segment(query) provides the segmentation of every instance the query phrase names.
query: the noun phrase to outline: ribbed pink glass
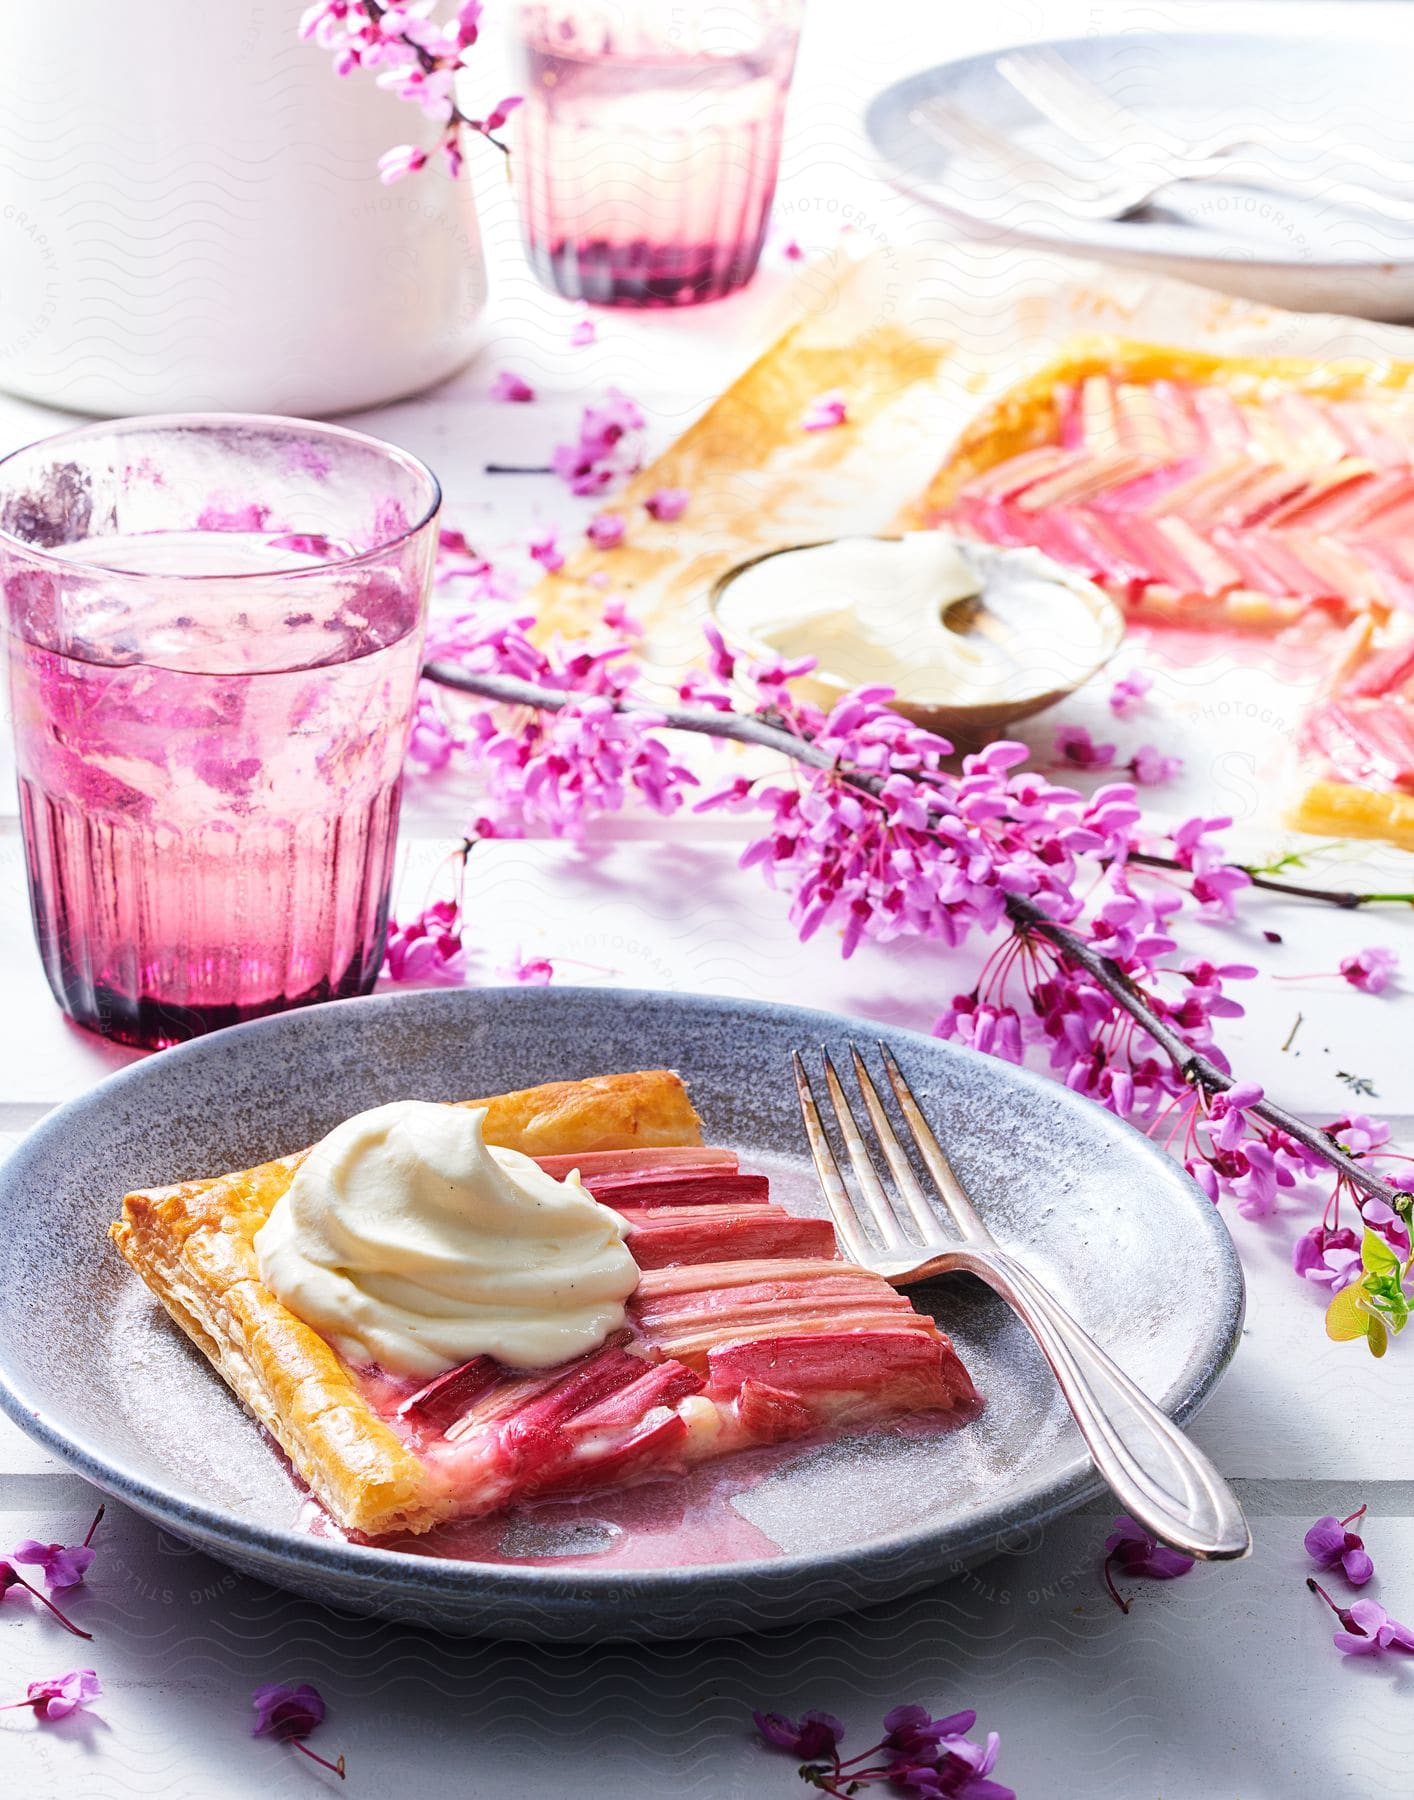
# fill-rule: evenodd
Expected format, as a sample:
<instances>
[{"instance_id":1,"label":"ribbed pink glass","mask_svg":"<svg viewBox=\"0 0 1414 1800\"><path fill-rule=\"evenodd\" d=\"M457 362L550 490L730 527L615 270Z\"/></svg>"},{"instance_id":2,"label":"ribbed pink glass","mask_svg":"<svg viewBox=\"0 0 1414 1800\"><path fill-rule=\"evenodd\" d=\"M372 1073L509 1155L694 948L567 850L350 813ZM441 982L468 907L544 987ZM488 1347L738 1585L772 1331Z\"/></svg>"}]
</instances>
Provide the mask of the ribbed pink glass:
<instances>
[{"instance_id":1,"label":"ribbed pink glass","mask_svg":"<svg viewBox=\"0 0 1414 1800\"><path fill-rule=\"evenodd\" d=\"M58 1003L79 1023L121 1042L154 1048L282 1008L369 991L382 960L404 754L415 700L440 494L434 478L415 458L367 436L303 421L216 415L137 419L87 427L21 450L0 464L0 585L31 905L40 954Z\"/></svg>"},{"instance_id":2,"label":"ribbed pink glass","mask_svg":"<svg viewBox=\"0 0 1414 1800\"><path fill-rule=\"evenodd\" d=\"M799 32L801 0L708 0L696 7L673 0L627 0L615 6L525 0L518 10L520 137L513 167L528 253L539 280L567 297L605 305L656 307L688 305L724 296L749 281L759 260L777 175L784 114Z\"/></svg>"}]
</instances>

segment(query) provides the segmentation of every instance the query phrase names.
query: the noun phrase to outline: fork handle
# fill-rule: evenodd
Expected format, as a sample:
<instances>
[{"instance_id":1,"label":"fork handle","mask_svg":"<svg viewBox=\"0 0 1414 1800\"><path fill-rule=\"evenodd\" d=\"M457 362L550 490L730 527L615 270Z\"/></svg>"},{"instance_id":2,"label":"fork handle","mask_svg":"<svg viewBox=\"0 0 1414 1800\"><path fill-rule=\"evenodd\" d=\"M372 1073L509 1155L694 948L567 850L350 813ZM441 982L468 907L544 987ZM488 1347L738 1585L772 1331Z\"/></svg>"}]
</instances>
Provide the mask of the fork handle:
<instances>
[{"instance_id":1,"label":"fork handle","mask_svg":"<svg viewBox=\"0 0 1414 1800\"><path fill-rule=\"evenodd\" d=\"M1230 1559L1247 1555L1251 1546L1250 1532L1236 1495L1211 1462L1112 1360L1024 1265L1005 1252L966 1248L951 1253L949 1263L973 1272L1010 1304L1035 1339L1051 1367L1098 1470L1126 1510L1147 1532L1199 1559Z\"/></svg>"},{"instance_id":2,"label":"fork handle","mask_svg":"<svg viewBox=\"0 0 1414 1800\"><path fill-rule=\"evenodd\" d=\"M1343 203L1393 222L1414 222L1414 203L1367 184L1318 175L1277 155L1264 153L1247 161L1233 156L1194 158L1156 158L1159 171L1167 170L1170 181L1219 181L1238 186L1255 187L1277 196L1284 194L1311 201ZM1256 179L1248 169L1249 164L1257 170Z\"/></svg>"}]
</instances>

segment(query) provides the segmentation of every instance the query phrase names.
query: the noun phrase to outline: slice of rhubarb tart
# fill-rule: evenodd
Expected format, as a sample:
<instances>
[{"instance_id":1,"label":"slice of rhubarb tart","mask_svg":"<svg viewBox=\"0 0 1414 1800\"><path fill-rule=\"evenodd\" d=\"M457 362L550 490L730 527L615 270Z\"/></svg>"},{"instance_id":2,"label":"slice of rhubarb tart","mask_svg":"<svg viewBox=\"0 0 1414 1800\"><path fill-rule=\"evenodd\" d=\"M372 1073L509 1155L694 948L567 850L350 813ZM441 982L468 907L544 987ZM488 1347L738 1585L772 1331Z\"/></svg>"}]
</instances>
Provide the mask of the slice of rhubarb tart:
<instances>
[{"instance_id":1,"label":"slice of rhubarb tart","mask_svg":"<svg viewBox=\"0 0 1414 1800\"><path fill-rule=\"evenodd\" d=\"M942 526L998 544L1033 546L1106 587L1138 621L1193 630L1298 634L1333 671L1301 737L1307 777L1290 823L1317 833L1379 837L1414 845L1414 364L1229 357L1114 339L1085 339L1002 395L963 434L916 507L910 523Z\"/></svg>"},{"instance_id":2,"label":"slice of rhubarb tart","mask_svg":"<svg viewBox=\"0 0 1414 1800\"><path fill-rule=\"evenodd\" d=\"M119 1249L289 1457L295 1469L340 1527L365 1536L424 1531L445 1520L478 1518L536 1498L561 1498L678 1474L696 1464L741 1449L918 1413L969 1415L981 1402L949 1339L877 1275L840 1259L829 1222L795 1216L770 1199L768 1178L742 1168L734 1151L703 1146L696 1114L676 1074L650 1071L547 1086L478 1102L486 1144L526 1154L556 1183L575 1179L614 1219L633 1262L619 1324L595 1347L550 1367L523 1368L481 1353L427 1376L397 1374L349 1356L279 1299L263 1281L254 1241L312 1151L211 1180L128 1194L113 1235Z\"/></svg>"}]
</instances>

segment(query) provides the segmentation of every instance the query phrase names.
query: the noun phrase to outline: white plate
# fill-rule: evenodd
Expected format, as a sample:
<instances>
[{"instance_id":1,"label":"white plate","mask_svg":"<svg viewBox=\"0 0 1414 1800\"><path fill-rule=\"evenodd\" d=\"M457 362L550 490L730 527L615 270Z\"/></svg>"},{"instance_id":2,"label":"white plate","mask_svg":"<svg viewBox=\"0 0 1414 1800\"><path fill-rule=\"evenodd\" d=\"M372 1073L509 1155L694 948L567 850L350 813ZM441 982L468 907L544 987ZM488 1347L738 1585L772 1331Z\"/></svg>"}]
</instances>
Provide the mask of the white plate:
<instances>
[{"instance_id":1,"label":"white plate","mask_svg":"<svg viewBox=\"0 0 1414 1800\"><path fill-rule=\"evenodd\" d=\"M1336 205L1210 182L1172 187L1142 217L1116 222L1076 221L1031 202L999 205L1000 196L961 176L949 151L909 116L928 99L944 95L991 128L1038 148L1067 140L1006 82L996 67L1000 51L948 63L906 78L880 93L867 110L866 130L895 182L931 203L970 233L1149 268L1296 310L1334 311L1387 320L1414 319L1414 227ZM1236 141L1252 127L1279 135L1286 154L1317 175L1375 186L1357 158L1330 147L1347 144L1407 159L1414 155L1408 122L1409 26L1403 42L1343 41L1331 36L1140 33L1058 41L1048 46L1129 108L1194 139L1221 132Z\"/></svg>"}]
</instances>

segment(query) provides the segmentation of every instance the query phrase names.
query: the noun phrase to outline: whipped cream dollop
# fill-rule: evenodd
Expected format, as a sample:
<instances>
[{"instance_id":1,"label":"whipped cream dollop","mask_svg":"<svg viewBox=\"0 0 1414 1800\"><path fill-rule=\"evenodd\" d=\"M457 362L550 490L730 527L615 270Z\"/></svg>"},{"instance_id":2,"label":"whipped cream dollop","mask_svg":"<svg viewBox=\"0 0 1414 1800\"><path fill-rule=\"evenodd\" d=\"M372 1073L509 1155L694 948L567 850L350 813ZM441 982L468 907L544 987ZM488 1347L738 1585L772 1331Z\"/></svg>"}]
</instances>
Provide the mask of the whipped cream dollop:
<instances>
[{"instance_id":1,"label":"whipped cream dollop","mask_svg":"<svg viewBox=\"0 0 1414 1800\"><path fill-rule=\"evenodd\" d=\"M846 537L764 557L735 574L717 600L717 613L729 636L757 641L787 657L815 656L820 672L849 685L884 685L913 702L980 704L1019 700L1069 685L1089 673L1105 653L1106 636L1090 584L1035 550L992 547L956 538L943 531L919 531L896 538Z\"/></svg>"},{"instance_id":2,"label":"whipped cream dollop","mask_svg":"<svg viewBox=\"0 0 1414 1800\"><path fill-rule=\"evenodd\" d=\"M391 1373L430 1377L482 1353L517 1367L547 1368L597 1347L625 1323L624 1302L638 1283L638 1269L624 1241L625 1222L587 1193L576 1174L557 1182L526 1155L483 1142L484 1111L406 1100L365 1111L339 1125L311 1151L253 1241L262 1278L284 1305L327 1338L347 1361L378 1364Z\"/></svg>"}]
</instances>

